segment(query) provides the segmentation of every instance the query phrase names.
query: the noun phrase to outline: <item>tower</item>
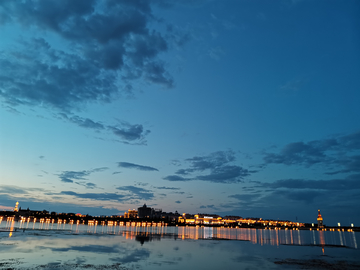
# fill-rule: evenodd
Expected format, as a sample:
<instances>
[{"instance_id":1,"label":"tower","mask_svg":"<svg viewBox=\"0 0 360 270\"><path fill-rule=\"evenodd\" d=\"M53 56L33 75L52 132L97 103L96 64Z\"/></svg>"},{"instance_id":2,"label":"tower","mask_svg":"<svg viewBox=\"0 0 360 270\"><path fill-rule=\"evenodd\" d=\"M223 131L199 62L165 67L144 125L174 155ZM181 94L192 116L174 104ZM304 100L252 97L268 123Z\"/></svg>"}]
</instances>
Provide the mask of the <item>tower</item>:
<instances>
[{"instance_id":1,"label":"tower","mask_svg":"<svg viewBox=\"0 0 360 270\"><path fill-rule=\"evenodd\" d=\"M320 210L318 210L318 215L317 220L318 224L318 228L323 228L324 227L323 224L323 219L321 215Z\"/></svg>"},{"instance_id":2,"label":"tower","mask_svg":"<svg viewBox=\"0 0 360 270\"><path fill-rule=\"evenodd\" d=\"M14 207L14 212L18 212L18 208L19 202L16 202L15 209Z\"/></svg>"}]
</instances>

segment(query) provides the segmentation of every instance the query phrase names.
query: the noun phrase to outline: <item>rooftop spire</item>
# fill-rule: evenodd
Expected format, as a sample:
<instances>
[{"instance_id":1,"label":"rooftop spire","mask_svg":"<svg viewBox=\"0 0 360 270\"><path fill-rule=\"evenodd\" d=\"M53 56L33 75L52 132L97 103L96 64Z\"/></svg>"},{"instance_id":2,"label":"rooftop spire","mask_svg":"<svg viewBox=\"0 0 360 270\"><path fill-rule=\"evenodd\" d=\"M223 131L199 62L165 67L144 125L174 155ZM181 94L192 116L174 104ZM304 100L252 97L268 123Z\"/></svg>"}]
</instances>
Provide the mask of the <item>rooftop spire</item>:
<instances>
[{"instance_id":1,"label":"rooftop spire","mask_svg":"<svg viewBox=\"0 0 360 270\"><path fill-rule=\"evenodd\" d=\"M321 217L320 208L318 211L318 216L317 220L323 220L322 215Z\"/></svg>"}]
</instances>

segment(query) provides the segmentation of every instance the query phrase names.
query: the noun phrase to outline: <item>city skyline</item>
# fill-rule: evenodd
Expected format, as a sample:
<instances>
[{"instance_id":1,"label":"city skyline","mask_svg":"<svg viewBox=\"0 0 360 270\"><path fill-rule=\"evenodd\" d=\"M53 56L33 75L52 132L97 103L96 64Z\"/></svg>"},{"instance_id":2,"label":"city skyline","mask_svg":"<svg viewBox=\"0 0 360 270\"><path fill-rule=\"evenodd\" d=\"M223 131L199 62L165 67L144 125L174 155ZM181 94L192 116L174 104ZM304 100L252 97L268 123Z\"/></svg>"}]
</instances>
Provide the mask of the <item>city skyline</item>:
<instances>
[{"instance_id":1,"label":"city skyline","mask_svg":"<svg viewBox=\"0 0 360 270\"><path fill-rule=\"evenodd\" d=\"M140 223L148 224L155 224L163 226L171 225L173 226L181 224L185 225L197 225L222 226L226 226L234 228L240 226L260 227L264 228L271 227L282 227L286 228L291 227L303 227L303 229L319 228L324 229L322 217L318 209L317 224L311 223L304 223L298 220L294 221L286 220L264 219L256 217L224 216L220 216L216 214L202 213L191 213L165 212L158 208L157 209L149 207L145 204L134 209L130 209L122 215L105 215L93 216L88 214L60 212L50 212L46 210L22 209L17 201L12 211L0 211L0 223L4 220L8 222L20 221L20 223L27 222L53 223L64 224L68 223L72 225L75 224L91 225L98 224L111 226L115 225L124 226L135 226L137 218ZM342 227L342 229L346 228L351 229L355 226L351 224ZM341 227L338 222L338 227Z\"/></svg>"},{"instance_id":2,"label":"city skyline","mask_svg":"<svg viewBox=\"0 0 360 270\"><path fill-rule=\"evenodd\" d=\"M98 215L122 214L134 205L147 205L169 211L200 213L299 221L307 223L315 222L319 208L326 224L360 224L360 130L360 83L358 77L360 66L359 1L353 1L217 1L54 1L4 1L0 5L0 24L3 40L0 44L0 209L13 210L15 200L31 209L45 209L56 212L77 212Z\"/></svg>"}]
</instances>

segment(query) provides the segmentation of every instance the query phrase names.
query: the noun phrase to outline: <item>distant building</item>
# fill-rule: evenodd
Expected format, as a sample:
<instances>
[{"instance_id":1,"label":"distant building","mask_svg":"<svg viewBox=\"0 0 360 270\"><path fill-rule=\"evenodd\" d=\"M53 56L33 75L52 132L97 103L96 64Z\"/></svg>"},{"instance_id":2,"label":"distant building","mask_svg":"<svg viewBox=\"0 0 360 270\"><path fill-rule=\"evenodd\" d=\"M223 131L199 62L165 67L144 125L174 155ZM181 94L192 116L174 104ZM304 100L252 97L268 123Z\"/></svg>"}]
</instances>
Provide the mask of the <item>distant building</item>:
<instances>
[{"instance_id":1,"label":"distant building","mask_svg":"<svg viewBox=\"0 0 360 270\"><path fill-rule=\"evenodd\" d=\"M152 218L162 218L164 213L163 214L162 209L154 209L153 207L152 212Z\"/></svg>"},{"instance_id":2,"label":"distant building","mask_svg":"<svg viewBox=\"0 0 360 270\"><path fill-rule=\"evenodd\" d=\"M171 212L161 212L161 214L160 218L170 221L178 221L178 220L180 216L180 215L176 210L175 213Z\"/></svg>"},{"instance_id":3,"label":"distant building","mask_svg":"<svg viewBox=\"0 0 360 270\"><path fill-rule=\"evenodd\" d=\"M152 216L152 208L146 206L146 204L142 205L144 206L138 208L138 217L141 218L151 218Z\"/></svg>"},{"instance_id":4,"label":"distant building","mask_svg":"<svg viewBox=\"0 0 360 270\"><path fill-rule=\"evenodd\" d=\"M129 209L127 213L126 211L124 214L124 218L137 218L138 214L138 211L134 209L133 210Z\"/></svg>"},{"instance_id":5,"label":"distant building","mask_svg":"<svg viewBox=\"0 0 360 270\"><path fill-rule=\"evenodd\" d=\"M28 208L25 210L20 208L17 212L20 213L18 214L23 216L30 217L40 215L47 215L50 213L46 210L31 210Z\"/></svg>"},{"instance_id":6,"label":"distant building","mask_svg":"<svg viewBox=\"0 0 360 270\"><path fill-rule=\"evenodd\" d=\"M319 228L323 228L324 227L323 223L323 219L321 215L320 210L318 210L318 215L317 219L318 225Z\"/></svg>"}]
</instances>

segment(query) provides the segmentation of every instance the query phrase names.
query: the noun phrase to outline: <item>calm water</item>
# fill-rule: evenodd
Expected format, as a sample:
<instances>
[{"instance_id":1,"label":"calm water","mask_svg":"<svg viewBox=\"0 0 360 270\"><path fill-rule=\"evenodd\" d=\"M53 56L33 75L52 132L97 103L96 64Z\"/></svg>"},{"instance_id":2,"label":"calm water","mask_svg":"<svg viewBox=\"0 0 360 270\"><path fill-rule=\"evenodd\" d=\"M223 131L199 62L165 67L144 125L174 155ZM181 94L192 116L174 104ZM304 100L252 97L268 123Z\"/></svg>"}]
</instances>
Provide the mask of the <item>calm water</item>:
<instances>
[{"instance_id":1,"label":"calm water","mask_svg":"<svg viewBox=\"0 0 360 270\"><path fill-rule=\"evenodd\" d=\"M292 259L302 262L312 260L321 260L332 263L340 261L344 261L360 265L360 252L358 248L360 234L355 232L345 232L282 230L235 229L200 227L143 227L67 225L31 223L4 222L0 223L0 269L153 269L257 269L261 268L272 269L280 269L299 268L300 264L278 264L274 262Z\"/></svg>"}]
</instances>

